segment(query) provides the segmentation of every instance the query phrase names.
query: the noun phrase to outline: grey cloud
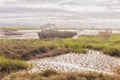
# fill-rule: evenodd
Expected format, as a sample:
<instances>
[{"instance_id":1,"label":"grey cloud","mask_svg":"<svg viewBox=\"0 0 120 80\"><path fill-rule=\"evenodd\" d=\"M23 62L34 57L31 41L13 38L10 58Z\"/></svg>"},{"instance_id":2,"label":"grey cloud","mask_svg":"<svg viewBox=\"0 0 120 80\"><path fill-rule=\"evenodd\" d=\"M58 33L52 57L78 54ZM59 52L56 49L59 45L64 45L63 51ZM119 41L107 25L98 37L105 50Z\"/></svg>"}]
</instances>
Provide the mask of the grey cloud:
<instances>
[{"instance_id":1,"label":"grey cloud","mask_svg":"<svg viewBox=\"0 0 120 80\"><path fill-rule=\"evenodd\" d=\"M35 3L54 3L59 2L64 0L20 0L27 3L32 3L30 2Z\"/></svg>"},{"instance_id":2,"label":"grey cloud","mask_svg":"<svg viewBox=\"0 0 120 80\"><path fill-rule=\"evenodd\" d=\"M109 9L110 10L116 11L114 10L119 9L120 9L120 8L117 7L120 7L120 0L100 0L102 1L98 0L100 1L94 0L80 0L82 1L78 0L72 0L70 1L69 1L65 3L61 4L64 5L68 5L69 6L71 5L75 6L73 5L77 6L75 5L80 6L87 6L91 5L89 6L100 7L104 7Z\"/></svg>"},{"instance_id":3,"label":"grey cloud","mask_svg":"<svg viewBox=\"0 0 120 80\"><path fill-rule=\"evenodd\" d=\"M52 19L57 22L58 21L64 21L69 23L70 21L72 26L73 23L78 23L83 20L84 23L81 23L79 24L84 25L86 20L90 19L88 18L99 19L111 19L115 20L115 19L119 20L120 18L120 0L0 0L4 2L1 2L0 5L0 18L11 18L18 19L16 18L25 19L30 19L30 21L34 21L38 19L42 20L45 16L47 17L46 19L53 21ZM102 10L97 10L93 8L101 9ZM77 9L75 11L75 8L79 8ZM87 10L87 9L91 9L92 10ZM72 7L72 11L71 9ZM83 10L85 9L85 11ZM84 6L84 9L83 8ZM90 7L92 8L89 8Z\"/></svg>"}]
</instances>

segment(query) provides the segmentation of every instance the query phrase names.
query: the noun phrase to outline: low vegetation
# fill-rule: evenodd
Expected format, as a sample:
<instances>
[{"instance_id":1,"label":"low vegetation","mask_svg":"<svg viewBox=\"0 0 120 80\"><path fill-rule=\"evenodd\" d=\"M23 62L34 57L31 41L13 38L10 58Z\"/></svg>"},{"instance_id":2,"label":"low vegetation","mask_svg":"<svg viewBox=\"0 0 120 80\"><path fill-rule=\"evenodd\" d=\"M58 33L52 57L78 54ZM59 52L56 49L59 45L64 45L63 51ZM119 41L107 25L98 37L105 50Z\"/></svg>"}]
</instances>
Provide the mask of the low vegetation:
<instances>
[{"instance_id":1,"label":"low vegetation","mask_svg":"<svg viewBox=\"0 0 120 80\"><path fill-rule=\"evenodd\" d=\"M30 27L18 26L0 26L0 30L4 29L11 30L38 30L40 28L38 27Z\"/></svg>"},{"instance_id":2,"label":"low vegetation","mask_svg":"<svg viewBox=\"0 0 120 80\"><path fill-rule=\"evenodd\" d=\"M113 56L115 56L120 57L120 34L112 34L114 35L109 35L111 36L106 39L104 36L100 35L92 36L82 36L78 39L69 39L71 38L63 39L59 39L43 40L38 40L34 39L28 40L17 40L5 39L1 39L0 41L0 45L3 45L1 46L0 47L0 55L11 59L17 59L28 60L36 58L40 58L45 57L54 56L70 52L82 53L86 53L86 51L90 49L102 51L106 54Z\"/></svg>"},{"instance_id":3,"label":"low vegetation","mask_svg":"<svg viewBox=\"0 0 120 80\"><path fill-rule=\"evenodd\" d=\"M25 71L18 72L16 73L12 73L9 77L5 77L4 79L1 80L120 80L120 76L118 75L108 75L96 73L92 72L94 73L59 73L53 70L47 70L40 73L37 73L31 74Z\"/></svg>"},{"instance_id":4,"label":"low vegetation","mask_svg":"<svg viewBox=\"0 0 120 80\"><path fill-rule=\"evenodd\" d=\"M90 49L102 51L106 54L113 56L115 56L120 57L120 34L113 34L106 38L106 37L102 35L90 36L80 36L80 38L78 39L73 39L69 38L63 39L56 39L46 40L28 39L30 40L24 39L20 40L14 39L0 39L0 77L3 77L4 74L12 73L17 71L27 69L28 66L24 60L28 60L38 58L49 57L63 54L71 52L80 53L86 53L86 51ZM74 73L63 74L54 72L49 72L54 76L49 75L49 73L47 72L42 75L42 73L30 74L26 72L22 72L24 73L13 74L10 76L10 80L120 80L120 77L119 79L111 77L100 75L102 77L94 76L91 74L84 74L86 75L76 73L75 75L70 75ZM119 73L119 68L117 68L117 73ZM48 76L45 76L46 75Z\"/></svg>"},{"instance_id":5,"label":"low vegetation","mask_svg":"<svg viewBox=\"0 0 120 80\"><path fill-rule=\"evenodd\" d=\"M119 74L120 74L120 66L113 68L113 72Z\"/></svg>"},{"instance_id":6,"label":"low vegetation","mask_svg":"<svg viewBox=\"0 0 120 80\"><path fill-rule=\"evenodd\" d=\"M20 70L27 69L28 66L26 62L21 60L17 60L7 59L3 57L0 57L0 77L3 77L4 74L9 74L7 73L15 72Z\"/></svg>"}]
</instances>

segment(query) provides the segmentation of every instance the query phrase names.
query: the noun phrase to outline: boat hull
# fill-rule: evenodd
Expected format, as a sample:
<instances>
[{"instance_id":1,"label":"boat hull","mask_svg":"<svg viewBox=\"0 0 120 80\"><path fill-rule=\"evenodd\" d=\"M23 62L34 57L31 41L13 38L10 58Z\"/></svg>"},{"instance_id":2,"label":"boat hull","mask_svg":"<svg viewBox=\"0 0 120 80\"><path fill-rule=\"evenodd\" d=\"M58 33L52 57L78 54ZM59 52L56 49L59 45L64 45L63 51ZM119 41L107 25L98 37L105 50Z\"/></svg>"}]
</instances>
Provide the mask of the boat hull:
<instances>
[{"instance_id":1,"label":"boat hull","mask_svg":"<svg viewBox=\"0 0 120 80\"><path fill-rule=\"evenodd\" d=\"M72 32L64 31L56 31L48 30L50 31L46 31L38 32L38 35L40 39L53 38L70 38L74 36L75 34L76 36L76 32Z\"/></svg>"}]
</instances>

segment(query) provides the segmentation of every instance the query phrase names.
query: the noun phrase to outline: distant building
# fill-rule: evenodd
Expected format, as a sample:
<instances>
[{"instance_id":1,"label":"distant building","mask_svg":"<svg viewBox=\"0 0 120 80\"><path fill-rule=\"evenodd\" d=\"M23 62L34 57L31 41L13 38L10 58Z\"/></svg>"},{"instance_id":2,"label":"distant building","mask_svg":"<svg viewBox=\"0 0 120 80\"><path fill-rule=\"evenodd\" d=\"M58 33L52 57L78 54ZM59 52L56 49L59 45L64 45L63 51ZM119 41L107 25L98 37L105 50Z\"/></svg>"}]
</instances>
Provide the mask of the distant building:
<instances>
[{"instance_id":1,"label":"distant building","mask_svg":"<svg viewBox=\"0 0 120 80\"><path fill-rule=\"evenodd\" d=\"M99 34L106 35L108 35L112 33L112 30L107 29L105 30L99 31Z\"/></svg>"}]
</instances>

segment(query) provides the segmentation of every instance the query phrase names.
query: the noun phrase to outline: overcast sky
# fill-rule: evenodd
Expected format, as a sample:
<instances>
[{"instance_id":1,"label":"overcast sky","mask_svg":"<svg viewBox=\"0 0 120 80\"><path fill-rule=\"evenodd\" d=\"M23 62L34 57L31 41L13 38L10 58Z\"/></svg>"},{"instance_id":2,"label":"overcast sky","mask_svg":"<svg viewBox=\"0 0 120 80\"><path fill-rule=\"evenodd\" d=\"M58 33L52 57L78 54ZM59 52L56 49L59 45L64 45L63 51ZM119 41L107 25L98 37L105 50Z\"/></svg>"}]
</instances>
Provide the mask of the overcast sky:
<instances>
[{"instance_id":1,"label":"overcast sky","mask_svg":"<svg viewBox=\"0 0 120 80\"><path fill-rule=\"evenodd\" d=\"M116 27L120 28L120 0L0 0L0 25L5 25L9 26L13 25L28 26L39 26L46 23L53 23L60 27L62 26L65 27Z\"/></svg>"}]
</instances>

